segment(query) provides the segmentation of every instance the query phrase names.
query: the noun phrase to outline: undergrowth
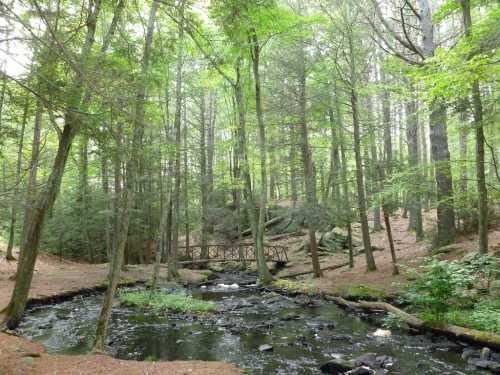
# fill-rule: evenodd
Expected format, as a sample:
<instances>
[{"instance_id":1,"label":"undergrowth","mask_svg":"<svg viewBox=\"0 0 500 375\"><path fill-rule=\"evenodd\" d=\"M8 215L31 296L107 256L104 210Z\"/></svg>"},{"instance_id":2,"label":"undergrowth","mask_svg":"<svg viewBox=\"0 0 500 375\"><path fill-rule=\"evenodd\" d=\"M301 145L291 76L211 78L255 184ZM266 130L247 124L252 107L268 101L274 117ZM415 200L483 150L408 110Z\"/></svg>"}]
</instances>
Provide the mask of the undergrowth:
<instances>
[{"instance_id":1,"label":"undergrowth","mask_svg":"<svg viewBox=\"0 0 500 375\"><path fill-rule=\"evenodd\" d=\"M120 303L125 305L143 307L161 311L169 311L187 313L206 313L215 311L216 305L214 302L199 300L183 292L169 293L144 291L120 292L119 299Z\"/></svg>"},{"instance_id":2,"label":"undergrowth","mask_svg":"<svg viewBox=\"0 0 500 375\"><path fill-rule=\"evenodd\" d=\"M425 321L435 324L451 324L484 331L500 333L500 299L491 292L490 287L492 283L499 275L498 258L486 255L473 255L458 261L447 261L431 258L418 270L409 270L413 275L413 280L409 285L404 296L405 301L409 303L413 311Z\"/></svg>"},{"instance_id":3,"label":"undergrowth","mask_svg":"<svg viewBox=\"0 0 500 375\"><path fill-rule=\"evenodd\" d=\"M311 296L315 296L319 294L319 288L306 285L292 281L283 279L278 279L274 281L273 280L272 285L277 288L291 293L305 294Z\"/></svg>"}]
</instances>

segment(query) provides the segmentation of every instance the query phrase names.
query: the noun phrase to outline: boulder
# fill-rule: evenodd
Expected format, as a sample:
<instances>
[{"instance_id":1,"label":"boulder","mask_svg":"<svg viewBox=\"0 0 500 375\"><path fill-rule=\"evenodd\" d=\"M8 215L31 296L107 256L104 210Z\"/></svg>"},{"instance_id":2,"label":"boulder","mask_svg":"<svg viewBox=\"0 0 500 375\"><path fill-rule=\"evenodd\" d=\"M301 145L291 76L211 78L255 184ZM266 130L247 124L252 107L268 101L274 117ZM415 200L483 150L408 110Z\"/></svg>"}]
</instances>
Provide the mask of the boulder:
<instances>
[{"instance_id":1,"label":"boulder","mask_svg":"<svg viewBox=\"0 0 500 375\"><path fill-rule=\"evenodd\" d=\"M367 367L363 366L356 368L346 373L346 374L351 375L374 375L375 373L375 371Z\"/></svg>"},{"instance_id":2,"label":"boulder","mask_svg":"<svg viewBox=\"0 0 500 375\"><path fill-rule=\"evenodd\" d=\"M349 371L353 370L355 367L351 362L343 360L339 358L335 359L333 359L327 362L320 366L320 371L325 374L336 375L342 375Z\"/></svg>"}]
</instances>

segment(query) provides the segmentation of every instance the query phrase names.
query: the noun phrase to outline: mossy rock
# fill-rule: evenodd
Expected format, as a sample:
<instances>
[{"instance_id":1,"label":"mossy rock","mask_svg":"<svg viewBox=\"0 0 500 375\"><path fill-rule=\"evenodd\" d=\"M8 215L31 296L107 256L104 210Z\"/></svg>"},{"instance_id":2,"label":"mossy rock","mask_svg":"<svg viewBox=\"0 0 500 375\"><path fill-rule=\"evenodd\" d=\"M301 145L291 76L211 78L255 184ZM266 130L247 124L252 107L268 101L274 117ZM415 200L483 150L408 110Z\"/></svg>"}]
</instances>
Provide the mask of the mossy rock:
<instances>
[{"instance_id":1,"label":"mossy rock","mask_svg":"<svg viewBox=\"0 0 500 375\"><path fill-rule=\"evenodd\" d=\"M359 284L357 285L352 285L343 290L341 295L348 299L360 300L358 299L371 300L383 300L388 298L388 294L384 290L376 288L369 286Z\"/></svg>"},{"instance_id":2,"label":"mossy rock","mask_svg":"<svg viewBox=\"0 0 500 375\"><path fill-rule=\"evenodd\" d=\"M320 294L319 288L300 283L284 279L277 279L272 282L272 286L278 289L289 293L296 294L305 294L309 296L315 296Z\"/></svg>"},{"instance_id":3,"label":"mossy rock","mask_svg":"<svg viewBox=\"0 0 500 375\"><path fill-rule=\"evenodd\" d=\"M431 255L433 256L445 254L449 254L461 250L461 249L458 245L454 244L449 244L451 245L444 246L437 248L436 248L431 251Z\"/></svg>"}]
</instances>

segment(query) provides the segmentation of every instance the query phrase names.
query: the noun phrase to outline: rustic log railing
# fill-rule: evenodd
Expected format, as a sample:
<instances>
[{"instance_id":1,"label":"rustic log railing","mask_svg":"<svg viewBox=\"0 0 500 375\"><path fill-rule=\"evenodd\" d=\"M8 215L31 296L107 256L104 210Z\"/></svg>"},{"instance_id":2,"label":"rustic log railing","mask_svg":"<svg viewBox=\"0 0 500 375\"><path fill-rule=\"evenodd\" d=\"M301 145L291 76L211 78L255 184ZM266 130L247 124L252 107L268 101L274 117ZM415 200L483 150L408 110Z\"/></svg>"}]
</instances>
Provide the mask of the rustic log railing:
<instances>
[{"instance_id":1,"label":"rustic log railing","mask_svg":"<svg viewBox=\"0 0 500 375\"><path fill-rule=\"evenodd\" d=\"M202 258L202 247L199 245L195 245L187 247L183 246L178 246L178 254L179 264L203 263L208 261L210 262L243 261L256 261L255 249L254 244L236 244L232 245L223 244L219 245L207 245L208 258ZM270 245L265 245L264 252L266 261L275 262L288 262L287 250L286 246Z\"/></svg>"}]
</instances>

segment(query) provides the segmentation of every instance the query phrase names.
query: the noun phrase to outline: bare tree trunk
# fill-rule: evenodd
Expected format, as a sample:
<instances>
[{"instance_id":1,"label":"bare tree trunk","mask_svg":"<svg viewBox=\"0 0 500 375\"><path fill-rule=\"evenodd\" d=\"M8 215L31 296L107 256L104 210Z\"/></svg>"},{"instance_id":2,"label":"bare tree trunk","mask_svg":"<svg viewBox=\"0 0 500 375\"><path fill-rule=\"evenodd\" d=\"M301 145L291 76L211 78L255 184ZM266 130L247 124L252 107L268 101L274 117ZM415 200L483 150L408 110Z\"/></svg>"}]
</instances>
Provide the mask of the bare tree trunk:
<instances>
[{"instance_id":1,"label":"bare tree trunk","mask_svg":"<svg viewBox=\"0 0 500 375\"><path fill-rule=\"evenodd\" d=\"M351 34L348 40L349 45L350 67L350 98L352 114L353 127L354 147L356 170L357 193L358 207L362 233L363 242L367 266L367 271L373 271L377 269L373 256L368 221L364 187L363 166L361 155L361 142L357 86L355 53L353 43L352 36Z\"/></svg>"},{"instance_id":2,"label":"bare tree trunk","mask_svg":"<svg viewBox=\"0 0 500 375\"><path fill-rule=\"evenodd\" d=\"M289 163L290 173L291 198L294 208L298 200L297 171L296 164L297 152L295 132L294 126L292 123L289 127L290 147Z\"/></svg>"},{"instance_id":3,"label":"bare tree trunk","mask_svg":"<svg viewBox=\"0 0 500 375\"><path fill-rule=\"evenodd\" d=\"M169 280L173 279L178 277L177 264L180 210L180 195L181 173L181 120L183 71L184 57L184 16L185 0L182 0L180 4L180 16L178 38L178 44L179 44L177 65L176 80L176 104L174 120L175 141L174 174L174 183L172 201L173 205L172 212L172 240L168 262L168 276Z\"/></svg>"},{"instance_id":4,"label":"bare tree trunk","mask_svg":"<svg viewBox=\"0 0 500 375\"><path fill-rule=\"evenodd\" d=\"M438 232L436 242L436 246L443 246L452 242L455 237L455 218L453 192L453 183L452 179L447 134L447 120L446 107L441 103L435 100L430 106L430 115L429 126L430 130L431 152L435 169L435 176L437 188L437 220ZM423 50L425 57L433 57L435 52L434 29L429 0L418 0L420 11L420 20L423 36Z\"/></svg>"},{"instance_id":5,"label":"bare tree trunk","mask_svg":"<svg viewBox=\"0 0 500 375\"><path fill-rule=\"evenodd\" d=\"M234 87L235 95L235 99L238 115L238 121L237 138L239 161L239 165L241 169L241 176L243 184L243 193L245 200L246 211L248 215L255 243L257 232L257 223L258 219L256 215L254 198L253 196L250 172L250 168L247 154L246 131L246 123L245 110L243 98L243 92L241 72L241 59L239 58L235 67L236 73L236 81ZM240 222L244 222L244 213L243 210L240 214ZM240 243L241 245L242 233L242 229L241 227L239 233ZM242 263L243 268L244 263Z\"/></svg>"},{"instance_id":6,"label":"bare tree trunk","mask_svg":"<svg viewBox=\"0 0 500 375\"><path fill-rule=\"evenodd\" d=\"M38 171L40 149L43 106L41 99L37 99L36 106L31 152L30 167L28 181L26 189L26 193L24 211L24 218L21 236L21 244L27 232L26 227L33 210L36 197L36 190Z\"/></svg>"},{"instance_id":7,"label":"bare tree trunk","mask_svg":"<svg viewBox=\"0 0 500 375\"><path fill-rule=\"evenodd\" d=\"M423 206L425 210L429 209L432 192L431 175L429 166L429 162L427 140L428 140L426 128L425 124L419 125L420 129L421 159L422 168L423 174L423 181L426 187L423 196Z\"/></svg>"},{"instance_id":8,"label":"bare tree trunk","mask_svg":"<svg viewBox=\"0 0 500 375\"><path fill-rule=\"evenodd\" d=\"M203 91L200 96L200 177L201 199L201 259L208 259L208 193L209 186L208 182L206 153L206 126L205 103L205 94Z\"/></svg>"},{"instance_id":9,"label":"bare tree trunk","mask_svg":"<svg viewBox=\"0 0 500 375\"><path fill-rule=\"evenodd\" d=\"M20 189L21 179L21 173L23 165L23 157L24 141L25 129L27 120L27 116L29 108L29 98L27 97L23 112L23 114L19 136L20 136L18 147L15 181L14 191L14 195L12 200L11 213L11 217L9 235L8 244L6 252L6 260L11 261L15 260L13 253L13 249L15 236L15 232L17 220L17 214L18 198Z\"/></svg>"},{"instance_id":10,"label":"bare tree trunk","mask_svg":"<svg viewBox=\"0 0 500 375\"><path fill-rule=\"evenodd\" d=\"M411 171L412 181L415 181L415 186L409 187L416 190L408 192L408 198L410 210L409 230L414 230L415 232L417 241L423 240L423 228L421 206L421 189L420 182L422 178L419 168L418 130L419 124L417 114L417 105L416 101L412 99L406 103L407 136L408 142L408 163Z\"/></svg>"},{"instance_id":11,"label":"bare tree trunk","mask_svg":"<svg viewBox=\"0 0 500 375\"><path fill-rule=\"evenodd\" d=\"M105 215L105 237L106 255L108 263L111 259L112 253L112 240L111 219L111 215L108 213L112 211L112 206L110 198L109 172L108 167L108 157L106 153L106 146L101 144L102 155L101 156L101 162L102 188L104 196L106 203L106 207L108 212Z\"/></svg>"},{"instance_id":12,"label":"bare tree trunk","mask_svg":"<svg viewBox=\"0 0 500 375\"><path fill-rule=\"evenodd\" d=\"M261 176L261 185L259 209L259 218L255 238L255 249L257 262L259 270L259 278L261 283L266 284L272 281L272 276L267 267L264 252L264 229L267 199L267 168L266 145L266 136L262 105L260 73L260 46L256 31L253 29L250 33L249 40L251 47L252 64L254 79L256 108L258 128L258 140Z\"/></svg>"},{"instance_id":13,"label":"bare tree trunk","mask_svg":"<svg viewBox=\"0 0 500 375\"><path fill-rule=\"evenodd\" d=\"M321 277L321 272L318 254L316 235L316 231L315 214L317 210L317 198L315 192L315 179L312 159L308 136L308 131L306 115L306 72L304 48L304 42L301 38L299 49L299 111L301 135L301 144L306 194L306 203L305 201L307 223L309 234L309 247L314 273L314 277Z\"/></svg>"},{"instance_id":14,"label":"bare tree trunk","mask_svg":"<svg viewBox=\"0 0 500 375\"><path fill-rule=\"evenodd\" d=\"M328 183L326 187L326 192L325 201L329 196L329 190L331 187L331 197L332 201L337 202L341 202L340 187L339 174L340 166L339 149L339 145L338 132L336 128L339 124L335 124L335 118L333 109L331 105L328 110L328 114L330 125L330 135L331 139L330 144L330 167Z\"/></svg>"},{"instance_id":15,"label":"bare tree trunk","mask_svg":"<svg viewBox=\"0 0 500 375\"><path fill-rule=\"evenodd\" d=\"M487 193L484 161L485 163L485 156L484 145L485 141L483 123L483 108L479 81L476 77L471 84L472 104L476 138L476 172L477 178L479 222L478 228L479 236L479 252L484 254L488 253L488 198ZM472 22L470 6L470 0L460 0L466 37L469 38L471 35Z\"/></svg>"},{"instance_id":16,"label":"bare tree trunk","mask_svg":"<svg viewBox=\"0 0 500 375\"><path fill-rule=\"evenodd\" d=\"M132 145L132 152L127 162L124 191L124 203L118 221L118 227L115 233L115 247L113 250L113 257L110 265L108 279L108 284L97 325L96 334L93 350L96 352L104 352L105 344L114 296L119 283L129 229L131 211L135 204L135 192L141 160L140 156L142 140L144 133L144 107L146 92L147 81L149 70L154 29L156 14L159 6L159 2L154 0L151 6L149 16L142 62L141 76L138 85L135 106L135 112ZM117 150L119 155L123 154L122 150Z\"/></svg>"},{"instance_id":17,"label":"bare tree trunk","mask_svg":"<svg viewBox=\"0 0 500 375\"><path fill-rule=\"evenodd\" d=\"M93 247L90 241L88 230L89 193L88 190L88 145L89 139L87 134L82 134L79 147L79 158L80 156L79 165L79 182L80 184L79 189L80 219L81 239L83 247L90 263L95 263Z\"/></svg>"},{"instance_id":18,"label":"bare tree trunk","mask_svg":"<svg viewBox=\"0 0 500 375\"><path fill-rule=\"evenodd\" d=\"M344 142L343 119L336 85L334 90L335 100L335 111L338 124L338 132L341 158L340 173L341 173L340 177L342 184L342 206L341 204L344 219L348 234L349 265L350 269L354 267L354 255L352 239L352 229L351 225L352 217L352 213L349 187L347 177L347 159Z\"/></svg>"},{"instance_id":19,"label":"bare tree trunk","mask_svg":"<svg viewBox=\"0 0 500 375\"><path fill-rule=\"evenodd\" d=\"M468 172L467 167L468 149L467 145L468 139L468 130L467 107L469 101L465 100L459 104L458 112L459 111L460 126L459 131L459 156L460 160L459 187L460 192L463 196L462 199L465 199L465 196L468 190Z\"/></svg>"},{"instance_id":20,"label":"bare tree trunk","mask_svg":"<svg viewBox=\"0 0 500 375\"><path fill-rule=\"evenodd\" d=\"M186 113L186 105L184 102L184 108L183 112L184 120L184 135L183 140L184 146L184 150L183 154L184 158L184 165L183 169L184 181L183 191L184 195L185 233L185 243L187 254L190 250L190 227L189 204L189 185L188 183L189 179L188 156L188 152L187 133L188 131Z\"/></svg>"},{"instance_id":21,"label":"bare tree trunk","mask_svg":"<svg viewBox=\"0 0 500 375\"><path fill-rule=\"evenodd\" d=\"M371 95L367 99L367 108L369 120L370 132L370 156L371 162L366 164L369 165L372 189L371 190L372 196L376 199L379 193L379 185L377 167L378 162L377 149L376 140L377 142L377 128L375 124L373 113L375 112L373 106L373 101ZM373 231L379 231L382 229L381 220L381 213L380 204L377 202L373 202Z\"/></svg>"}]
</instances>

